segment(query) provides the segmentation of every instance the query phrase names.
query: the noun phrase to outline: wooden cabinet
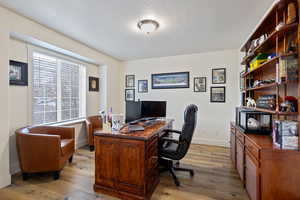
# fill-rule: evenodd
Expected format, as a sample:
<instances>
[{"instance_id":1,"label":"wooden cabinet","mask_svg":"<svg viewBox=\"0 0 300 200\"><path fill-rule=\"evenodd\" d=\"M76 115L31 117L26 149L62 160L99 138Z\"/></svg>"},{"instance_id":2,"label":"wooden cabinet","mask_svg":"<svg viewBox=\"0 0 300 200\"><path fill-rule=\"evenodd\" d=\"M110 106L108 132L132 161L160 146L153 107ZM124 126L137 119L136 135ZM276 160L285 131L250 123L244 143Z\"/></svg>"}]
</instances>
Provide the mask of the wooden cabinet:
<instances>
[{"instance_id":1,"label":"wooden cabinet","mask_svg":"<svg viewBox=\"0 0 300 200\"><path fill-rule=\"evenodd\" d=\"M300 151L284 150L279 149L273 145L271 136L242 133L244 132L237 126L235 128L235 144L231 143L231 144L236 146L236 165L237 171L240 177L251 200L300 200L300 194L299 189L300 181L300 168L296 166L300 166ZM234 134L231 130L229 134ZM234 156L232 156L233 160Z\"/></svg>"},{"instance_id":2,"label":"wooden cabinet","mask_svg":"<svg viewBox=\"0 0 300 200\"><path fill-rule=\"evenodd\" d=\"M244 180L244 145L238 140L237 139L236 146L236 167L240 177L243 182Z\"/></svg>"},{"instance_id":3,"label":"wooden cabinet","mask_svg":"<svg viewBox=\"0 0 300 200\"><path fill-rule=\"evenodd\" d=\"M144 131L127 134L112 132L109 130L98 130L95 134L95 180L94 189L95 191L118 197L122 199L139 200L150 199L152 194L159 182L158 161L158 138L164 135L164 130L167 128L172 128L172 120L159 123L146 128Z\"/></svg>"},{"instance_id":4,"label":"wooden cabinet","mask_svg":"<svg viewBox=\"0 0 300 200\"><path fill-rule=\"evenodd\" d=\"M95 159L96 163L96 176L95 184L96 188L99 186L105 187L107 191L112 191L116 190L120 192L124 191L123 195L130 199L139 199L139 196L143 196L146 199L149 193L154 191L155 188L159 181L157 165L158 152L157 149L157 136L153 138L150 142L138 140L132 140L113 138L102 137L96 136L95 139L96 151L96 155Z\"/></svg>"},{"instance_id":5,"label":"wooden cabinet","mask_svg":"<svg viewBox=\"0 0 300 200\"><path fill-rule=\"evenodd\" d=\"M251 154L249 154L246 150L245 159L245 186L247 191L249 195L251 200L257 200L261 199L259 197L259 177L257 164L255 164L255 162L252 157L251 159Z\"/></svg>"},{"instance_id":6,"label":"wooden cabinet","mask_svg":"<svg viewBox=\"0 0 300 200\"><path fill-rule=\"evenodd\" d=\"M236 144L235 129L234 124L231 124L230 127L230 153L231 159L233 163L233 166L236 167Z\"/></svg>"}]
</instances>

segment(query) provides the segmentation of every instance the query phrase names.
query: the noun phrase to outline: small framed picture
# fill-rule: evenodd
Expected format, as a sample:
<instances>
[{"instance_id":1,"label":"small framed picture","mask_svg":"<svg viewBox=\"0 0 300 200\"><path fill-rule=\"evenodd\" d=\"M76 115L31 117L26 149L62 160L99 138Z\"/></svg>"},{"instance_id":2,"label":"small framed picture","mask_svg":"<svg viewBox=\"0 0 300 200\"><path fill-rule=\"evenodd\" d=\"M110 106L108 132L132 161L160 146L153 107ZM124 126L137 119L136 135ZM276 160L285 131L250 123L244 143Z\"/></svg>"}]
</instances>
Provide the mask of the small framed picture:
<instances>
[{"instance_id":1,"label":"small framed picture","mask_svg":"<svg viewBox=\"0 0 300 200\"><path fill-rule=\"evenodd\" d=\"M125 84L127 88L131 87L135 87L135 75L126 75L126 83Z\"/></svg>"},{"instance_id":2,"label":"small framed picture","mask_svg":"<svg viewBox=\"0 0 300 200\"><path fill-rule=\"evenodd\" d=\"M225 103L226 96L225 95L225 87L223 86L221 87L211 87L211 91L209 92L211 92L210 97L211 95L211 102L221 103Z\"/></svg>"},{"instance_id":3,"label":"small framed picture","mask_svg":"<svg viewBox=\"0 0 300 200\"><path fill-rule=\"evenodd\" d=\"M89 91L91 91L98 92L99 90L99 78L95 77L89 77Z\"/></svg>"},{"instance_id":4,"label":"small framed picture","mask_svg":"<svg viewBox=\"0 0 300 200\"><path fill-rule=\"evenodd\" d=\"M10 60L9 73L9 77L10 85L28 86L28 64L26 63Z\"/></svg>"},{"instance_id":5,"label":"small framed picture","mask_svg":"<svg viewBox=\"0 0 300 200\"><path fill-rule=\"evenodd\" d=\"M138 80L138 92L141 93L147 93L148 91L148 80Z\"/></svg>"},{"instance_id":6,"label":"small framed picture","mask_svg":"<svg viewBox=\"0 0 300 200\"><path fill-rule=\"evenodd\" d=\"M225 84L226 82L226 68L214 68L216 69L212 69L212 84Z\"/></svg>"},{"instance_id":7,"label":"small framed picture","mask_svg":"<svg viewBox=\"0 0 300 200\"><path fill-rule=\"evenodd\" d=\"M135 89L125 89L125 101L135 101Z\"/></svg>"},{"instance_id":8,"label":"small framed picture","mask_svg":"<svg viewBox=\"0 0 300 200\"><path fill-rule=\"evenodd\" d=\"M206 92L206 77L194 77L194 92Z\"/></svg>"}]
</instances>

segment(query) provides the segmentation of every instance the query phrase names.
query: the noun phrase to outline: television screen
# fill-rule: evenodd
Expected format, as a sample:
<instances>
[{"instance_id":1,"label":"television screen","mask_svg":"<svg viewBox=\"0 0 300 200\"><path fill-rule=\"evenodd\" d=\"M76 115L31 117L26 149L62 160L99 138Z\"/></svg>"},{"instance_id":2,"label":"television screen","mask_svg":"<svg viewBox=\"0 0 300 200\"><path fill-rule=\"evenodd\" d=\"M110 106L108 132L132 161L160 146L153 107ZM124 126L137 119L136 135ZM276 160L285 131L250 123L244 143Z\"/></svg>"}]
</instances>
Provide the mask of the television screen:
<instances>
[{"instance_id":1,"label":"television screen","mask_svg":"<svg viewBox=\"0 0 300 200\"><path fill-rule=\"evenodd\" d=\"M142 118L149 117L166 117L166 101L142 101L141 112L141 114Z\"/></svg>"}]
</instances>

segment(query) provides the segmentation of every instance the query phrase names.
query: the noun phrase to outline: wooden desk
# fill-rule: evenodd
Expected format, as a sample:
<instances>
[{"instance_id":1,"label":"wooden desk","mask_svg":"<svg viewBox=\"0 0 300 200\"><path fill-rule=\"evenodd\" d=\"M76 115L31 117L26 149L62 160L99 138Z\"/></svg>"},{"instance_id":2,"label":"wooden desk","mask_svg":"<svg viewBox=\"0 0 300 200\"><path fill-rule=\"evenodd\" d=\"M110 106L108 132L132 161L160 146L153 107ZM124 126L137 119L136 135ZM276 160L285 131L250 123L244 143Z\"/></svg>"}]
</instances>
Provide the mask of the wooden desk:
<instances>
[{"instance_id":1,"label":"wooden desk","mask_svg":"<svg viewBox=\"0 0 300 200\"><path fill-rule=\"evenodd\" d=\"M163 129L172 128L172 124L173 120L166 120L149 127L145 128L145 130L127 134L123 134L119 132L113 132L110 130L103 130L103 129L95 131L95 180L94 189L96 192L100 192L121 198L122 199L150 199L152 194L159 182L158 165L158 138L162 135Z\"/></svg>"}]
</instances>

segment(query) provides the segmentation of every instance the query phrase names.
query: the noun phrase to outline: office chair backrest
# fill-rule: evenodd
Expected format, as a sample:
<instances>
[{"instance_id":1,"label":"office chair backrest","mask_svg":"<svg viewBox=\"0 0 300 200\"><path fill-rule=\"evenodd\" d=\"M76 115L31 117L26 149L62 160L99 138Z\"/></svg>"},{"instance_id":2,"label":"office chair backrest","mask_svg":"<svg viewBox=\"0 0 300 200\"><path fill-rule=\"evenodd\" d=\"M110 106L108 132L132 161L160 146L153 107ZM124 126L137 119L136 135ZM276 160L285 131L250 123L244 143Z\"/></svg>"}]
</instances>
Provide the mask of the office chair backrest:
<instances>
[{"instance_id":1,"label":"office chair backrest","mask_svg":"<svg viewBox=\"0 0 300 200\"><path fill-rule=\"evenodd\" d=\"M186 154L189 148L194 132L197 122L197 113L198 109L196 105L192 104L185 109L184 116L184 123L182 129L182 133L179 138L179 144L177 149L177 153L178 157L182 157L180 159L184 157Z\"/></svg>"}]
</instances>

